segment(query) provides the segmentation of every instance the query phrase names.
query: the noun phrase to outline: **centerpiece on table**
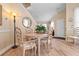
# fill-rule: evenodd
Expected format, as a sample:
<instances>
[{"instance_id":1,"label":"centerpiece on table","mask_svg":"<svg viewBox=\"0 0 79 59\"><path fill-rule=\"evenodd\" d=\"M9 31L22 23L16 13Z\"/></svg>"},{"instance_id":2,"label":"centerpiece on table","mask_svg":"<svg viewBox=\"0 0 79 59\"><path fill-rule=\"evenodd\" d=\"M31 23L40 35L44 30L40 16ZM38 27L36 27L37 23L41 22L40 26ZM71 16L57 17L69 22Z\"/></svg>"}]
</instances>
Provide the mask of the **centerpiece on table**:
<instances>
[{"instance_id":1,"label":"centerpiece on table","mask_svg":"<svg viewBox=\"0 0 79 59\"><path fill-rule=\"evenodd\" d=\"M46 27L44 25L40 24L41 25L37 25L35 30L36 32L37 33L41 33L39 34L44 33L46 32Z\"/></svg>"}]
</instances>

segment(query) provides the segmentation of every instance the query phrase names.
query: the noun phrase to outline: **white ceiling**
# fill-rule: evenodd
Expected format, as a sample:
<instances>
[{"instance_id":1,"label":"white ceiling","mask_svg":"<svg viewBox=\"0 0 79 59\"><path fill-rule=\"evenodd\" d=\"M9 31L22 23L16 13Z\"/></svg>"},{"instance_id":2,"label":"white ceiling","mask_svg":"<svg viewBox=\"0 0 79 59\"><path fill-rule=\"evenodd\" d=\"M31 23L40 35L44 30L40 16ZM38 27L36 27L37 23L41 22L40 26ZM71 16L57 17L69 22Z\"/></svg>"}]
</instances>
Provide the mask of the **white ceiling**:
<instances>
[{"instance_id":1,"label":"white ceiling","mask_svg":"<svg viewBox=\"0 0 79 59\"><path fill-rule=\"evenodd\" d=\"M31 7L28 8L28 10L32 15L35 20L40 23L44 23L50 21L53 16L54 15L58 12L56 11L60 11L64 9L65 5L66 4L60 3L33 3L32 2ZM15 12L16 13L20 13L18 14L23 15L28 14L25 12L27 12L26 8L24 8L22 4L12 3L14 4L6 3L2 3L3 8L6 10L10 12L11 11Z\"/></svg>"},{"instance_id":2,"label":"white ceiling","mask_svg":"<svg viewBox=\"0 0 79 59\"><path fill-rule=\"evenodd\" d=\"M32 15L34 19L38 22L46 22L50 21L53 16L54 15L58 12L56 11L60 11L64 9L65 8L65 4L61 3L32 3L30 7L29 6L28 10Z\"/></svg>"}]
</instances>

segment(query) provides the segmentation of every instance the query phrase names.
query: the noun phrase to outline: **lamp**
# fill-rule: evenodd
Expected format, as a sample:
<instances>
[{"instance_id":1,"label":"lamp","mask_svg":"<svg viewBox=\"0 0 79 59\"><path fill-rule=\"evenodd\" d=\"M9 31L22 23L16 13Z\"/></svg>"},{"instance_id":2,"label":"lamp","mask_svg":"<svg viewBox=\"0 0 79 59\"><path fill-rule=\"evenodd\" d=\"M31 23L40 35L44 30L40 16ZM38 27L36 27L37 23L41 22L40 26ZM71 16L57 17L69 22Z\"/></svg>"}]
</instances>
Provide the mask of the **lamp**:
<instances>
[{"instance_id":1,"label":"lamp","mask_svg":"<svg viewBox=\"0 0 79 59\"><path fill-rule=\"evenodd\" d=\"M14 20L14 46L11 48L14 48L12 49L17 48L16 41L16 14L14 13L12 13Z\"/></svg>"}]
</instances>

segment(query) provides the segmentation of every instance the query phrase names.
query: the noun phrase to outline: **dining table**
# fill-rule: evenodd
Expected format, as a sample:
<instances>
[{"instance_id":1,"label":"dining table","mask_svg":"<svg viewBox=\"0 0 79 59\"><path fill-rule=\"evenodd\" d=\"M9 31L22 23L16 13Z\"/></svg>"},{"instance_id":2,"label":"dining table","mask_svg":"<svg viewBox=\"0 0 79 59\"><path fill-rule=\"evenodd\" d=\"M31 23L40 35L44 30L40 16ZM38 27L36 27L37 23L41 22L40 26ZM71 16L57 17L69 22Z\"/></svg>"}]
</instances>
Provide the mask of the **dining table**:
<instances>
[{"instance_id":1,"label":"dining table","mask_svg":"<svg viewBox=\"0 0 79 59\"><path fill-rule=\"evenodd\" d=\"M37 38L37 40L38 44L37 42L38 47L37 45L38 49L38 56L40 56L41 52L40 54L41 50L40 52L41 45L39 44L41 44L41 40L43 37L47 37L49 35L45 33L40 34L38 33L29 33L25 35L27 36L31 37L29 36Z\"/></svg>"}]
</instances>

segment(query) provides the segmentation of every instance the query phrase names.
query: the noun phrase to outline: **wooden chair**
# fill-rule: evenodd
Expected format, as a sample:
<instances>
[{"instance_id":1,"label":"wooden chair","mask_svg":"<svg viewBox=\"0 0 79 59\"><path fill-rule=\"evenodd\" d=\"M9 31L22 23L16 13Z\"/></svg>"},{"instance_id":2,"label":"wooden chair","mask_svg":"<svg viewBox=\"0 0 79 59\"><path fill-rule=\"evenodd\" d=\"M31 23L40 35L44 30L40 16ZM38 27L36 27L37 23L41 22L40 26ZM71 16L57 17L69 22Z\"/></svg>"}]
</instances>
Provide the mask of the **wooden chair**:
<instances>
[{"instance_id":1,"label":"wooden chair","mask_svg":"<svg viewBox=\"0 0 79 59\"><path fill-rule=\"evenodd\" d=\"M47 35L48 34L46 37L42 38L41 42L42 42L43 45L49 49L51 48L48 46L51 46L51 42L52 36L52 31L48 31Z\"/></svg>"},{"instance_id":2,"label":"wooden chair","mask_svg":"<svg viewBox=\"0 0 79 59\"><path fill-rule=\"evenodd\" d=\"M41 41L42 45L46 47L47 49L48 47L48 34L47 36L42 38Z\"/></svg>"},{"instance_id":3,"label":"wooden chair","mask_svg":"<svg viewBox=\"0 0 79 59\"><path fill-rule=\"evenodd\" d=\"M25 56L26 49L27 50L35 48L35 56L36 54L36 48L37 50L36 44L36 40L24 41L23 38L22 33L20 28L16 27L16 38L18 42L19 47L22 47L23 49L23 56Z\"/></svg>"}]
</instances>

